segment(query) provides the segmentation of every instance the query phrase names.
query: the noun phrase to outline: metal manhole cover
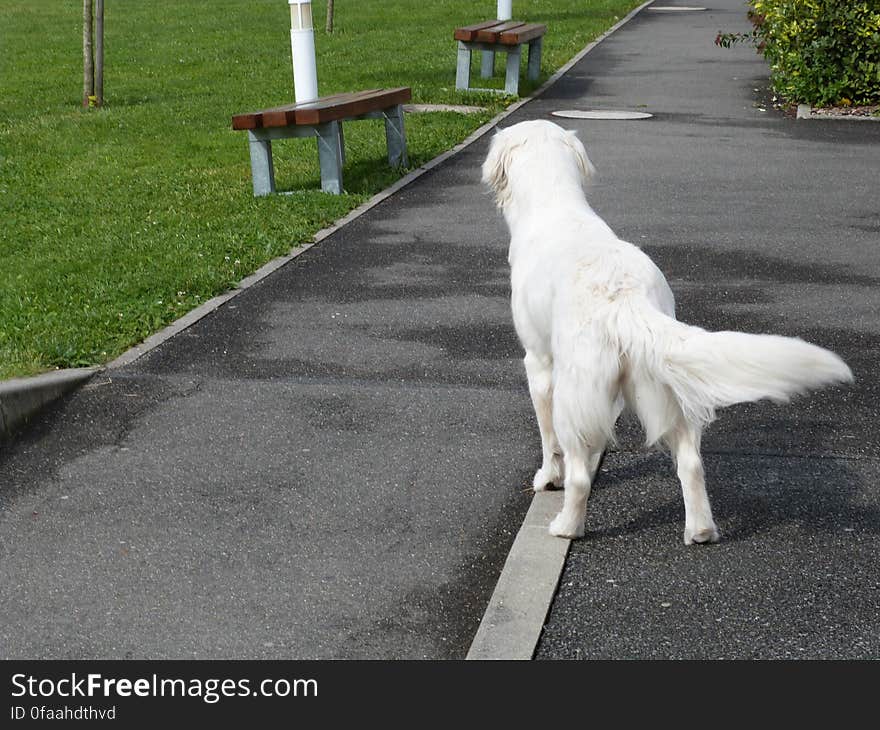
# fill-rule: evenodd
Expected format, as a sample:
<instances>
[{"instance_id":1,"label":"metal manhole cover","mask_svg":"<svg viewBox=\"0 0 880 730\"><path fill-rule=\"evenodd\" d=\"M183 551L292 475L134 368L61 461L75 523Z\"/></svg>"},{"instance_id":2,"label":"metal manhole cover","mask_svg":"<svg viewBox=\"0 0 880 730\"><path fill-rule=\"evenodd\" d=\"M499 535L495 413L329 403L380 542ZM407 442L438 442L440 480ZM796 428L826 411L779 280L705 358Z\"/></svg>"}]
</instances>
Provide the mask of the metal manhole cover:
<instances>
[{"instance_id":1,"label":"metal manhole cover","mask_svg":"<svg viewBox=\"0 0 880 730\"><path fill-rule=\"evenodd\" d=\"M644 112L631 111L625 110L561 110L552 112L553 116L576 119L607 120L635 120L653 118L652 114Z\"/></svg>"}]
</instances>

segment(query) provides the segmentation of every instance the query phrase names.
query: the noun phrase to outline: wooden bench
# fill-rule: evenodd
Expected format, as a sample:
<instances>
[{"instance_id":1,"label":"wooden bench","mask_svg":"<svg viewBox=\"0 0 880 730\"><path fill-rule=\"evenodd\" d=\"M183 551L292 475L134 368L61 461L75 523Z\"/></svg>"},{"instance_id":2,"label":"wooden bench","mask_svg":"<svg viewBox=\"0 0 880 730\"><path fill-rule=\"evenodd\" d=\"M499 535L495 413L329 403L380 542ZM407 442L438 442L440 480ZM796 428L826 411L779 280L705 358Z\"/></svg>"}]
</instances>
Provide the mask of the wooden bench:
<instances>
[{"instance_id":1,"label":"wooden bench","mask_svg":"<svg viewBox=\"0 0 880 730\"><path fill-rule=\"evenodd\" d=\"M406 166L408 162L402 105L411 99L411 89L406 87L330 95L307 103L299 103L232 116L233 130L246 130L248 135L254 196L263 196L276 192L271 142L278 139L317 136L322 191L340 194L343 188L342 171L344 160L343 122L364 119L384 119L388 159L390 166Z\"/></svg>"},{"instance_id":2,"label":"wooden bench","mask_svg":"<svg viewBox=\"0 0 880 730\"><path fill-rule=\"evenodd\" d=\"M455 29L454 39L458 41L458 55L456 81L456 88L460 90L468 90L472 55L474 51L482 51L482 77L487 78L492 75L494 68L494 53L499 52L507 52L506 77L504 93L518 96L520 58L522 45L528 44L528 57L527 78L532 81L538 78L540 71L542 40L546 30L545 25L511 20L507 21L491 20Z\"/></svg>"}]
</instances>

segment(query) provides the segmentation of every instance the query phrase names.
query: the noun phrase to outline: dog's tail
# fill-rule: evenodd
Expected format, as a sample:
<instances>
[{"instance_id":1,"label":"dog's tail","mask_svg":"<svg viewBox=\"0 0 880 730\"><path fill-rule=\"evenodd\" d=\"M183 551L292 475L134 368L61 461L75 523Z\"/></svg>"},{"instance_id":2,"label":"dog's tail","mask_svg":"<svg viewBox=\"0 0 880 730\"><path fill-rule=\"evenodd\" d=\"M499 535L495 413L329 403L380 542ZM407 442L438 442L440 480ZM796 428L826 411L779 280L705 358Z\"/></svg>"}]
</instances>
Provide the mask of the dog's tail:
<instances>
[{"instance_id":1,"label":"dog's tail","mask_svg":"<svg viewBox=\"0 0 880 730\"><path fill-rule=\"evenodd\" d=\"M673 393L687 419L696 424L706 425L715 419L715 409L738 403L768 399L784 403L794 395L830 384L852 381L853 375L846 363L835 353L797 338L729 331L711 332L682 323L641 301L624 304L619 313L624 320L629 319L630 342L621 342L624 355L632 366L653 380L666 385Z\"/></svg>"}]
</instances>

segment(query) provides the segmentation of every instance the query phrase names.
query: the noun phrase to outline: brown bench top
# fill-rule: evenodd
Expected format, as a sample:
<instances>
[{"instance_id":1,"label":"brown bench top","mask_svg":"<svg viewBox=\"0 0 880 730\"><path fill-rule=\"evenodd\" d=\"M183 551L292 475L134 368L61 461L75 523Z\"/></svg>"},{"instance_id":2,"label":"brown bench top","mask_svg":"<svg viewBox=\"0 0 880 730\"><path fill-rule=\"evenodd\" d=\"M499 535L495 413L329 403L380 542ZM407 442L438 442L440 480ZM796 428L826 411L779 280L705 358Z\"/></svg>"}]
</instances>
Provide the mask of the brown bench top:
<instances>
[{"instance_id":1,"label":"brown bench top","mask_svg":"<svg viewBox=\"0 0 880 730\"><path fill-rule=\"evenodd\" d=\"M454 39L466 42L479 42L508 45L518 45L544 35L546 31L546 25L512 20L508 21L490 20L458 28L454 31Z\"/></svg>"},{"instance_id":2,"label":"brown bench top","mask_svg":"<svg viewBox=\"0 0 880 730\"><path fill-rule=\"evenodd\" d=\"M269 127L281 127L295 125L315 125L362 115L407 102L411 99L411 90L408 86L390 89L377 89L336 94L322 97L312 102L296 103L260 111L233 115L232 126L234 130L245 130Z\"/></svg>"}]
</instances>

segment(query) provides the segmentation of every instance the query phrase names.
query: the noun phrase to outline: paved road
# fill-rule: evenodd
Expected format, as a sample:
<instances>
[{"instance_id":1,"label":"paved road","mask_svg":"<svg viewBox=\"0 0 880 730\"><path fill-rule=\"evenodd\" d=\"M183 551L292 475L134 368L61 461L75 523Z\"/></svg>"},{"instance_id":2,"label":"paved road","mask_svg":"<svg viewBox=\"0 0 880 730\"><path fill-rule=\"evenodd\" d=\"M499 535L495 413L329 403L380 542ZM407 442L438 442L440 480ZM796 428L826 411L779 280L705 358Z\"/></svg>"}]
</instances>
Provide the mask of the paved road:
<instances>
[{"instance_id":1,"label":"paved road","mask_svg":"<svg viewBox=\"0 0 880 730\"><path fill-rule=\"evenodd\" d=\"M590 504L586 538L573 544L536 657L541 658L879 658L880 654L880 426L878 402L880 335L880 123L796 121L767 106L766 63L749 49L719 50L711 44L717 30L747 30L741 2L717 0L706 13L643 13L596 49L541 99L518 116L533 118L561 108L640 108L657 115L650 121L625 123L567 122L582 133L602 178L591 195L596 208L622 236L642 246L665 271L677 295L679 318L710 329L738 329L800 336L836 350L849 362L857 378L856 386L822 392L785 407L759 403L727 409L704 437L707 480L724 541L716 546L689 548L680 544L684 510L669 458L641 450L638 431L630 421L623 424L620 452L610 454Z\"/></svg>"}]
</instances>

